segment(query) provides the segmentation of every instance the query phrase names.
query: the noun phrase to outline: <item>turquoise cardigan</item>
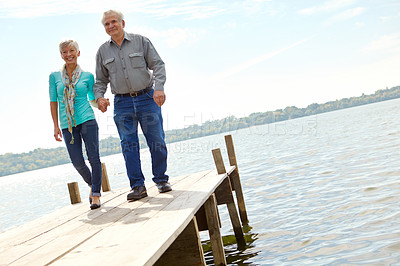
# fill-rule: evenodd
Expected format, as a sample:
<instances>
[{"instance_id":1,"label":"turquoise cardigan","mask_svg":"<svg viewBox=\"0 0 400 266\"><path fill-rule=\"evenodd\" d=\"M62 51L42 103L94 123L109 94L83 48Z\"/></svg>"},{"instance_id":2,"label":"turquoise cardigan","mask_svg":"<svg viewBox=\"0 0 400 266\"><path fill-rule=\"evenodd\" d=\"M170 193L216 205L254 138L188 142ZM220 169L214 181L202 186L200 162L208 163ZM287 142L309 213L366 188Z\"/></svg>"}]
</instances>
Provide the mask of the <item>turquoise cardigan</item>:
<instances>
[{"instance_id":1,"label":"turquoise cardigan","mask_svg":"<svg viewBox=\"0 0 400 266\"><path fill-rule=\"evenodd\" d=\"M89 101L96 99L93 92L94 78L93 74L83 71L78 81L75 86L76 93L75 102L74 109L75 107L75 117L76 125L78 125L95 118L94 113L90 105ZM56 72L52 72L49 77L49 88L50 102L58 102L59 110L59 120L61 129L68 128L68 124L65 111L65 105L63 102L63 97L64 85L61 79L61 72L60 71Z\"/></svg>"}]
</instances>

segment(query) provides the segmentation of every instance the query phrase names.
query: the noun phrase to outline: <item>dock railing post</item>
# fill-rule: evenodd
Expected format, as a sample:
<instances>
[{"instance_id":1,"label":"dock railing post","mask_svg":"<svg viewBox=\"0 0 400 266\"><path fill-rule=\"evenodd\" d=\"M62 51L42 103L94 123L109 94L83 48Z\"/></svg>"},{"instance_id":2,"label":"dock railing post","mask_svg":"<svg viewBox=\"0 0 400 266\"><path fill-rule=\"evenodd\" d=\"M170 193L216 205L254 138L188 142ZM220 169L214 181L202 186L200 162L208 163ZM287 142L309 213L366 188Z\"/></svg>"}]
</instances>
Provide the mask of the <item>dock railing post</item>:
<instances>
[{"instance_id":1,"label":"dock railing post","mask_svg":"<svg viewBox=\"0 0 400 266\"><path fill-rule=\"evenodd\" d=\"M79 190L78 183L76 182L67 183L70 196L71 204L73 204L80 203L81 201Z\"/></svg>"},{"instance_id":2,"label":"dock railing post","mask_svg":"<svg viewBox=\"0 0 400 266\"><path fill-rule=\"evenodd\" d=\"M105 163L101 163L102 169L102 188L103 192L106 192L111 190L110 188L109 179L108 181L108 176Z\"/></svg>"},{"instance_id":3,"label":"dock railing post","mask_svg":"<svg viewBox=\"0 0 400 266\"><path fill-rule=\"evenodd\" d=\"M219 148L217 149L213 149L212 152L215 164L217 171L218 174L222 174L226 173L226 169L224 164L220 149Z\"/></svg>"},{"instance_id":4,"label":"dock railing post","mask_svg":"<svg viewBox=\"0 0 400 266\"><path fill-rule=\"evenodd\" d=\"M204 204L205 209L208 228L212 250L213 251L214 263L216 265L227 265L223 244L222 237L219 229L218 218L217 205L215 195L211 194L209 198Z\"/></svg>"},{"instance_id":5,"label":"dock railing post","mask_svg":"<svg viewBox=\"0 0 400 266\"><path fill-rule=\"evenodd\" d=\"M226 135L225 137L225 141L230 164L231 166L235 166L235 170L229 175L232 183L233 189L235 192L237 200L237 202L239 210L239 214L243 225L248 225L248 220L246 208L242 189L239 172L233 142L232 135Z\"/></svg>"},{"instance_id":6,"label":"dock railing post","mask_svg":"<svg viewBox=\"0 0 400 266\"><path fill-rule=\"evenodd\" d=\"M242 249L245 245L244 236L239 217L236 207L232 192L232 188L229 175L228 175L222 184L217 188L215 192L217 199L217 204L226 204L227 206L232 225L239 248ZM218 174L225 174L226 172L220 149L213 149L212 152L217 170Z\"/></svg>"}]
</instances>

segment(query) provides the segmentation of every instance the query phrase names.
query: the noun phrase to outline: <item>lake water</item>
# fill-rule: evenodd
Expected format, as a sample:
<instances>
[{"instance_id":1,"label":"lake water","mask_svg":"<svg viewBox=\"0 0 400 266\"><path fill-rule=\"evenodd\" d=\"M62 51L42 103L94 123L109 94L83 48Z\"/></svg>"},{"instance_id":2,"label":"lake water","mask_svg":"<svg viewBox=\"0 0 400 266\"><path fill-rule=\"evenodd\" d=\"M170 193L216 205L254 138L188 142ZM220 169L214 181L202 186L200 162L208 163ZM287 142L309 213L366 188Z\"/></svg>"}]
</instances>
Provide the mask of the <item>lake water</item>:
<instances>
[{"instance_id":1,"label":"lake water","mask_svg":"<svg viewBox=\"0 0 400 266\"><path fill-rule=\"evenodd\" d=\"M400 99L396 99L327 113L229 132L233 137L250 225L246 233L247 245L244 250L238 250L236 245L227 243L225 249L229 265L350 265L363 264L386 265L400 265ZM0 178L0 233L31 220L52 212L58 208L70 204L67 186L68 182L78 181L81 195L88 195L88 189L71 165L68 164ZM224 138L225 133L169 145L169 175L172 177L214 168L211 150L220 147L227 162ZM122 155L118 154L102 158L106 164L111 187L119 188L128 186ZM233 233L225 206L220 206L223 239L229 241ZM142 150L143 170L149 182L151 177L150 158L148 151ZM206 252L207 264L212 265L211 252ZM208 238L202 234L203 242Z\"/></svg>"}]
</instances>

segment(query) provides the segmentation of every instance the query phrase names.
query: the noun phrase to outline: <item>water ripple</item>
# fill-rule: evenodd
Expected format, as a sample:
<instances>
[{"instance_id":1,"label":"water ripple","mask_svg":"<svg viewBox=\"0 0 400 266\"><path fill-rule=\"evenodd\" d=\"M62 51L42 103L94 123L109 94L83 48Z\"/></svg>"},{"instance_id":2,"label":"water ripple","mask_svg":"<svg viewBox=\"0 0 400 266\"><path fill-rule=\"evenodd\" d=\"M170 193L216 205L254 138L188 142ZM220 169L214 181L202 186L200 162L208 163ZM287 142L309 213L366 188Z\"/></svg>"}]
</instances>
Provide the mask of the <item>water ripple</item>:
<instances>
[{"instance_id":1,"label":"water ripple","mask_svg":"<svg viewBox=\"0 0 400 266\"><path fill-rule=\"evenodd\" d=\"M400 99L353 108L261 126L231 132L234 140L250 226L246 234L247 243L244 250L238 250L232 238L233 233L226 208L219 207L223 227L221 229L224 236L225 250L230 265L351 265L355 264L400 265L400 137ZM62 204L69 205L66 182L80 181L81 194L86 193L86 189L70 164L34 172L0 178L0 203L0 231L22 223L52 211ZM228 162L222 134L169 145L169 173L170 177L206 170L213 167L211 148L221 147L225 162ZM121 154L101 158L106 162L112 188L128 186ZM148 151L142 151L144 172L147 177L152 176ZM206 251L206 263L212 265L211 251ZM32 204L25 209L19 208L27 202ZM60 203L59 195L65 196Z\"/></svg>"}]
</instances>

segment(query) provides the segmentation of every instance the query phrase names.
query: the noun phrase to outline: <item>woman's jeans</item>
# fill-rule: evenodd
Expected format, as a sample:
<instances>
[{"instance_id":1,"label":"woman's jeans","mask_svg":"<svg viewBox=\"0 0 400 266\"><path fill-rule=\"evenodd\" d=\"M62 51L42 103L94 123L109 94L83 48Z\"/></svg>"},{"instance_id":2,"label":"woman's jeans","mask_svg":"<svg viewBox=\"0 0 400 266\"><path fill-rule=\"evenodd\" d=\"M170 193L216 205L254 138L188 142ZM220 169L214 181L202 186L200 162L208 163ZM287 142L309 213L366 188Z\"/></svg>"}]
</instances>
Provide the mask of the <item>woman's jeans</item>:
<instances>
[{"instance_id":1,"label":"woman's jeans","mask_svg":"<svg viewBox=\"0 0 400 266\"><path fill-rule=\"evenodd\" d=\"M68 152L73 165L84 180L92 189L92 196L101 196L100 190L101 186L102 170L99 153L99 145L98 126L96 120L92 119L72 128L72 133L74 137L74 143L70 145L71 135L67 128L62 130L62 131ZM85 162L82 151L82 139L85 145L86 153L92 170L91 172Z\"/></svg>"},{"instance_id":2,"label":"woman's jeans","mask_svg":"<svg viewBox=\"0 0 400 266\"><path fill-rule=\"evenodd\" d=\"M141 169L140 152L140 148L138 134L138 124L140 124L143 133L146 139L147 145L151 154L152 170L153 176L152 180L156 183L163 181L168 181L168 177L165 173L167 169L167 150L164 138L163 121L161 111L161 107L157 106L153 98L154 89L136 97L114 95L114 120L117 127L121 142L121 147L125 162L128 177L130 181L130 186L132 189L137 186L144 186L145 179Z\"/></svg>"}]
</instances>

